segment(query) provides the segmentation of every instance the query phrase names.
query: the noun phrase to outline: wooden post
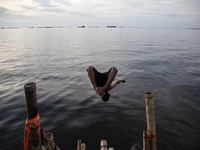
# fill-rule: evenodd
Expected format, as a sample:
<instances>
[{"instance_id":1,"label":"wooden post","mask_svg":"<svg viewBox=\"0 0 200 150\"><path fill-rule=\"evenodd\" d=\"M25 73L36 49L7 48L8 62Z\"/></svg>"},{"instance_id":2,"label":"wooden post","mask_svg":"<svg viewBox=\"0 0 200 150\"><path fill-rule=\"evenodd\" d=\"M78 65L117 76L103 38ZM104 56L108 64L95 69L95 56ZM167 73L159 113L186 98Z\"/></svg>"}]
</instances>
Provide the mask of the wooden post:
<instances>
[{"instance_id":1,"label":"wooden post","mask_svg":"<svg viewBox=\"0 0 200 150\"><path fill-rule=\"evenodd\" d=\"M24 88L26 100L27 116L28 120L35 118L38 114L38 106L37 101L36 88L36 84L34 82L30 82L32 83L29 83L25 85L24 84ZM40 135L40 128L36 128L38 129L33 129L30 131L31 143L32 150L42 150L41 139L42 138L38 138Z\"/></svg>"},{"instance_id":2,"label":"wooden post","mask_svg":"<svg viewBox=\"0 0 200 150\"><path fill-rule=\"evenodd\" d=\"M143 150L146 150L146 140L145 135L146 137L146 132L144 130L143 132Z\"/></svg>"},{"instance_id":3,"label":"wooden post","mask_svg":"<svg viewBox=\"0 0 200 150\"><path fill-rule=\"evenodd\" d=\"M81 145L81 150L86 150L86 145L87 144L83 143Z\"/></svg>"},{"instance_id":4,"label":"wooden post","mask_svg":"<svg viewBox=\"0 0 200 150\"><path fill-rule=\"evenodd\" d=\"M77 145L77 150L86 150L86 144L81 142L83 141L82 140L78 140Z\"/></svg>"},{"instance_id":5,"label":"wooden post","mask_svg":"<svg viewBox=\"0 0 200 150\"><path fill-rule=\"evenodd\" d=\"M113 150L115 149L111 147L107 150Z\"/></svg>"},{"instance_id":6,"label":"wooden post","mask_svg":"<svg viewBox=\"0 0 200 150\"><path fill-rule=\"evenodd\" d=\"M147 127L147 130L150 131L151 135L151 140L150 144L151 142L150 150L157 150L156 135L156 129L155 120L154 105L154 96L152 92L149 92L145 94L146 110Z\"/></svg>"},{"instance_id":7,"label":"wooden post","mask_svg":"<svg viewBox=\"0 0 200 150\"><path fill-rule=\"evenodd\" d=\"M151 138L146 138L146 146L147 150L151 150ZM151 133L148 129L146 132L146 136L149 137L151 137ZM145 148L145 150L146 150L146 149Z\"/></svg>"},{"instance_id":8,"label":"wooden post","mask_svg":"<svg viewBox=\"0 0 200 150\"><path fill-rule=\"evenodd\" d=\"M107 150L107 141L105 140L101 140L101 150Z\"/></svg>"},{"instance_id":9,"label":"wooden post","mask_svg":"<svg viewBox=\"0 0 200 150\"><path fill-rule=\"evenodd\" d=\"M77 145L77 150L81 150L81 146L82 140L78 140Z\"/></svg>"},{"instance_id":10,"label":"wooden post","mask_svg":"<svg viewBox=\"0 0 200 150\"><path fill-rule=\"evenodd\" d=\"M58 146L57 147L54 141L53 133L50 132L46 134L47 142L47 144L48 150L60 150Z\"/></svg>"}]
</instances>

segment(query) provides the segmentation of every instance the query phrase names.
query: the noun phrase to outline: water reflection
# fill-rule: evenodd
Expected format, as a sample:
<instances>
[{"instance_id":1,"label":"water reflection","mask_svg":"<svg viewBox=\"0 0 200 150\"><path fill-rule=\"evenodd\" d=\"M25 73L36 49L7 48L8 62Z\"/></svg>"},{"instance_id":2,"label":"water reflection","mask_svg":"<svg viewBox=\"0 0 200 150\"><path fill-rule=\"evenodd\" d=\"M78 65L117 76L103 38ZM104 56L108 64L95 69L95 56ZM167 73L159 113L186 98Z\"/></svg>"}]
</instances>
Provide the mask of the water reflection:
<instances>
[{"instance_id":1,"label":"water reflection","mask_svg":"<svg viewBox=\"0 0 200 150\"><path fill-rule=\"evenodd\" d=\"M142 132L146 127L145 109L144 100L144 92L151 91L155 93L156 126L157 126L158 145L159 149L185 149L194 148L198 149L199 121L200 108L199 97L200 90L199 47L199 38L200 34L198 31L188 30L160 29L52 29L19 29L15 30L0 30L1 34L0 41L0 99L0 132L1 134L0 141L2 149L13 149L13 147L21 149L23 134L24 123L26 118L26 108L23 88L24 84L33 81L37 83L37 88L39 108L41 119L41 123L47 132L50 131L54 133L56 143L62 149L76 149L76 144L78 139L83 139L87 144L87 149L99 149L99 140L103 139L107 139L110 145L116 149L129 149L134 142L142 141ZM117 87L111 92L112 96L108 103L103 103L98 95L96 95L87 76L86 68L90 65L96 66L101 71L107 70L112 66L116 66L119 71L116 79L123 78L128 82ZM182 143L188 143L184 146Z\"/></svg>"}]
</instances>

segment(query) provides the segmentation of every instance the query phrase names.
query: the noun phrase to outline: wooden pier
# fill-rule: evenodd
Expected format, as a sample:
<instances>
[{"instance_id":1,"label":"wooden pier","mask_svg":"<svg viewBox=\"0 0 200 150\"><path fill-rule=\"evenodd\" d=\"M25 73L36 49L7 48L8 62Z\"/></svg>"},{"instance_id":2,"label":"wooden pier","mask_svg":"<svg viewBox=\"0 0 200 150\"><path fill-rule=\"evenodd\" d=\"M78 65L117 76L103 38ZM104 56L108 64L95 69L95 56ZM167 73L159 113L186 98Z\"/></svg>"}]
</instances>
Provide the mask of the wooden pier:
<instances>
[{"instance_id":1,"label":"wooden pier","mask_svg":"<svg viewBox=\"0 0 200 150\"><path fill-rule=\"evenodd\" d=\"M60 150L60 148L55 144L54 140L53 133L49 132L50 133L45 134L43 127L40 124L40 119L38 109L37 99L36 88L36 83L32 82L25 85L24 84L24 89L26 100L27 115L27 119L25 124L24 137L24 145L23 150L28 150L28 143L29 133L30 135L31 146L32 150ZM145 95L146 111L147 129L141 134L143 137L143 150L157 150L156 131L155 117L154 108L154 94L151 92L147 92ZM106 140L101 140L100 146L100 150L113 150L115 149L111 147L109 148ZM86 144L81 142L83 141L82 140L78 140L77 145L77 150L86 150ZM131 150L138 150L134 144L130 149Z\"/></svg>"}]
</instances>

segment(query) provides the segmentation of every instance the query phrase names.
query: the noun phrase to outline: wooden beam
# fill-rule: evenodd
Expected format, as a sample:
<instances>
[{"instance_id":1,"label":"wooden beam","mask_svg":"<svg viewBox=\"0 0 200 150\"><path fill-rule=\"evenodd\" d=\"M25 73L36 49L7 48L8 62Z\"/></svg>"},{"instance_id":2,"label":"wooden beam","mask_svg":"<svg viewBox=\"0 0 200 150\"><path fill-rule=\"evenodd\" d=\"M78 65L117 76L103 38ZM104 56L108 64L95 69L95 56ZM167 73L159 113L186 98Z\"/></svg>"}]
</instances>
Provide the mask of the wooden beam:
<instances>
[{"instance_id":1,"label":"wooden beam","mask_svg":"<svg viewBox=\"0 0 200 150\"><path fill-rule=\"evenodd\" d=\"M101 140L101 150L107 150L107 141L105 140Z\"/></svg>"},{"instance_id":2,"label":"wooden beam","mask_svg":"<svg viewBox=\"0 0 200 150\"><path fill-rule=\"evenodd\" d=\"M37 99L36 88L36 84L34 82L30 82L30 83L24 85L24 89L26 100L26 104L27 116L28 120L35 118L38 114L38 108ZM36 128L38 129L32 129L30 130L31 144L32 150L42 150L41 139L39 136L40 136L40 128Z\"/></svg>"},{"instance_id":3,"label":"wooden beam","mask_svg":"<svg viewBox=\"0 0 200 150\"><path fill-rule=\"evenodd\" d=\"M151 137L149 137L151 140L151 150L157 150L156 134L155 116L154 109L154 94L151 92L149 92L145 94L146 110L147 127L147 130L150 131L151 135Z\"/></svg>"}]
</instances>

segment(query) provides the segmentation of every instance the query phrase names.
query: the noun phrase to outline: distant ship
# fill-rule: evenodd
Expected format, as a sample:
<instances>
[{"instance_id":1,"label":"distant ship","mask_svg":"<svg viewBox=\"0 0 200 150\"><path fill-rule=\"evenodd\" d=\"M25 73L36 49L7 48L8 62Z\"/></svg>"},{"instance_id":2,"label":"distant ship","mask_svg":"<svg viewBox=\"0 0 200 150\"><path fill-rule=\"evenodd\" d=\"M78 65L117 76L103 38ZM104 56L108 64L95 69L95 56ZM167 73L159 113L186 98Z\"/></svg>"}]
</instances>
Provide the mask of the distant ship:
<instances>
[{"instance_id":1,"label":"distant ship","mask_svg":"<svg viewBox=\"0 0 200 150\"><path fill-rule=\"evenodd\" d=\"M85 28L84 24L83 26L78 26L78 28Z\"/></svg>"},{"instance_id":2,"label":"distant ship","mask_svg":"<svg viewBox=\"0 0 200 150\"><path fill-rule=\"evenodd\" d=\"M117 28L117 26L107 26L107 28Z\"/></svg>"}]
</instances>

